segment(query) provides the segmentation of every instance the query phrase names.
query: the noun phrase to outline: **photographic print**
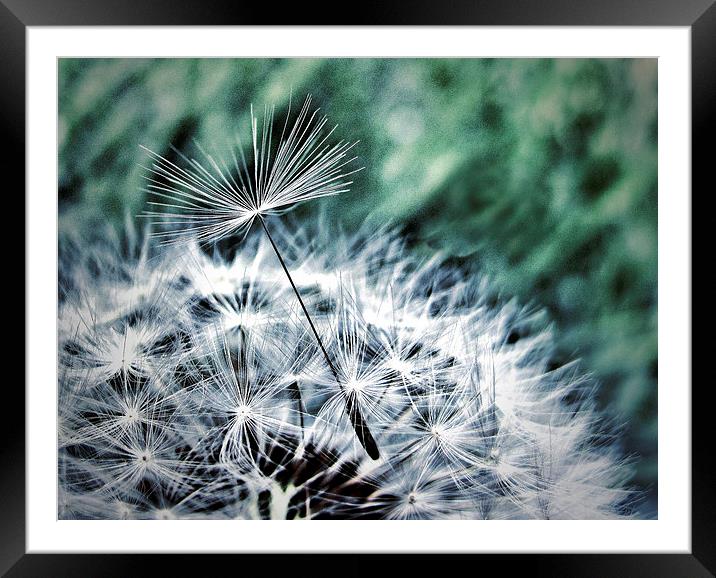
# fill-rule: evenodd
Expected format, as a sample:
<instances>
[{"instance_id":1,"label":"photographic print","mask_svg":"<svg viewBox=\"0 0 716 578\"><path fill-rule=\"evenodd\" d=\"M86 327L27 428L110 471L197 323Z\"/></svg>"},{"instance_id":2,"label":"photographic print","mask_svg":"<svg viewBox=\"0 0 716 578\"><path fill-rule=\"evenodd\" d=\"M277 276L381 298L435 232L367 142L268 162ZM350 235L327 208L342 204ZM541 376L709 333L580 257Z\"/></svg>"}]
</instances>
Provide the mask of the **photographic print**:
<instances>
[{"instance_id":1,"label":"photographic print","mask_svg":"<svg viewBox=\"0 0 716 578\"><path fill-rule=\"evenodd\" d=\"M396 520L657 519L657 59L84 59L60 58L58 62L58 519L377 519Z\"/></svg>"}]
</instances>

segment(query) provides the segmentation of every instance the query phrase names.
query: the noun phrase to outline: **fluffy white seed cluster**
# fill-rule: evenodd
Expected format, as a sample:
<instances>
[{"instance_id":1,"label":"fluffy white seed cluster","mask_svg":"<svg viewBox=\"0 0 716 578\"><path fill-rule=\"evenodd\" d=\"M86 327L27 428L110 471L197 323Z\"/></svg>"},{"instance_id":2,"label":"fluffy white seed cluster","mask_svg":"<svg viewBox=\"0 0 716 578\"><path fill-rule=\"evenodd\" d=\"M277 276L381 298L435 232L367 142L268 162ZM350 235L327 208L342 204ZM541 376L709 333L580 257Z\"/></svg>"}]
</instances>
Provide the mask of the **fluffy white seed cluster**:
<instances>
[{"instance_id":1,"label":"fluffy white seed cluster","mask_svg":"<svg viewBox=\"0 0 716 578\"><path fill-rule=\"evenodd\" d=\"M496 298L486 280L438 256L422 261L406 250L400 235L387 231L347 234L329 229L323 220L301 227L272 226L294 280L340 378L330 372L266 237L257 231L229 251L216 246L157 247L129 227L120 238L91 242L61 240L59 328L59 518L162 519L212 518L267 519L383 518L388 519L597 519L629 516L633 494L625 487L630 471L593 404L593 384L572 365L552 367L552 339L539 313ZM358 442L345 409L347 395L360 410L380 450L380 460L371 460Z\"/></svg>"}]
</instances>

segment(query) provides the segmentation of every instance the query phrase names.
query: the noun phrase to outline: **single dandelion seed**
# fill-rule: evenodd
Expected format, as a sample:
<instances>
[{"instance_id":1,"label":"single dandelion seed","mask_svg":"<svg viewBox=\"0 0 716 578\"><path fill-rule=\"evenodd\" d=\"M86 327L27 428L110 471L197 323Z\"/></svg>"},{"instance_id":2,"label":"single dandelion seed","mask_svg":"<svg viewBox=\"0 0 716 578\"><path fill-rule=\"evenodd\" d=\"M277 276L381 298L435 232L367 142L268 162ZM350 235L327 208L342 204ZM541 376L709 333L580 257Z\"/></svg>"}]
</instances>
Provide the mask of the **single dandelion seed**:
<instances>
[{"instance_id":1,"label":"single dandelion seed","mask_svg":"<svg viewBox=\"0 0 716 578\"><path fill-rule=\"evenodd\" d=\"M251 107L252 158L247 159L241 137L237 134L228 159L211 154L197 144L203 159L199 161L173 149L182 162L183 167L142 145L152 160L145 190L151 197L149 204L158 208L143 215L164 225L163 230L153 234L167 244L184 241L216 241L232 234L247 234L255 220L283 213L299 203L348 191L352 182L346 178L362 169L349 170L348 165L357 158L348 155L357 142L328 143L337 126L326 132L327 116L318 116L318 109L310 113L311 99L309 95L289 130L290 105L276 148L273 144L274 107L265 107L261 127Z\"/></svg>"},{"instance_id":2,"label":"single dandelion seed","mask_svg":"<svg viewBox=\"0 0 716 578\"><path fill-rule=\"evenodd\" d=\"M290 106L279 139L279 146L273 151L273 124L275 108L265 106L261 128L251 106L252 159L247 161L241 139L237 136L230 160L212 155L199 146L204 162L186 156L178 151L174 152L187 164L185 169L143 146L153 160L146 190L152 199L149 204L162 209L144 214L164 225L177 226L155 234L165 242L208 241L214 242L234 233L247 234L257 219L260 223L290 284L332 374L344 394L345 408L359 441L371 458L379 459L380 452L360 409L341 381L337 370L319 334L281 253L266 224L266 216L281 214L298 203L347 191L352 182L345 179L361 169L348 170L347 166L356 159L347 155L357 143L339 142L331 145L328 141L336 127L323 134L328 121L326 116L318 117L319 109L310 113L311 97L308 96L289 130Z\"/></svg>"}]
</instances>

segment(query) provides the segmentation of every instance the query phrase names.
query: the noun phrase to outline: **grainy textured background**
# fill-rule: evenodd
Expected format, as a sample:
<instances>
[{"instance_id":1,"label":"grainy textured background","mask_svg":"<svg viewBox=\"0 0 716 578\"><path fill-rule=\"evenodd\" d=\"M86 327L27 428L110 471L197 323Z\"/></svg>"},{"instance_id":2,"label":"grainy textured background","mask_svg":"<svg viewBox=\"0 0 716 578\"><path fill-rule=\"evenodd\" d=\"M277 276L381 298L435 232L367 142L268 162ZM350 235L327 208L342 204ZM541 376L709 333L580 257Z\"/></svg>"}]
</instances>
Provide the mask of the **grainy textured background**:
<instances>
[{"instance_id":1,"label":"grainy textured background","mask_svg":"<svg viewBox=\"0 0 716 578\"><path fill-rule=\"evenodd\" d=\"M356 149L365 170L357 174L350 194L300 207L299 216L307 218L322 205L350 229L368 218L401 224L415 236L414 251L447 250L457 258L479 262L504 294L548 309L556 327L563 362L577 356L601 384L600 401L627 423L625 450L640 457L636 482L650 490L644 513L656 514L657 431L657 60L410 60L212 60L63 60L59 61L59 193L61 230L86 230L108 220L120 224L125 214L138 215L144 206L141 177L146 158L139 145L170 155L169 144L187 152L193 139L221 147L234 129L247 130L249 103L286 105L291 90L299 103L307 92L338 127L336 137L361 141Z\"/></svg>"}]
</instances>

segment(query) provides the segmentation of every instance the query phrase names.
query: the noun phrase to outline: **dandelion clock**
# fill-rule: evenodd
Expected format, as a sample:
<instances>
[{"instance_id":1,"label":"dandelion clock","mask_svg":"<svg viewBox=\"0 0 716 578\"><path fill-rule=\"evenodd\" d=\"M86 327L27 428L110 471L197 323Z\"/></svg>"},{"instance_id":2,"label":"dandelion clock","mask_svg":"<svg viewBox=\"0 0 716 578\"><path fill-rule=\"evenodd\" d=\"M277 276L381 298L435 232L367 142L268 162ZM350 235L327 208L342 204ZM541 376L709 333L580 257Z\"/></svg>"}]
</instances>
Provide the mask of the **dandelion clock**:
<instances>
[{"instance_id":1,"label":"dandelion clock","mask_svg":"<svg viewBox=\"0 0 716 578\"><path fill-rule=\"evenodd\" d=\"M58 516L63 519L472 519L620 519L634 517L640 495L630 485L634 459L621 448L618 423L595 400L599 384L576 359L556 363L556 328L542 306L522 304L474 259L456 260L441 249L417 251L409 227L389 219L346 228L333 213L315 207L323 197L361 196L361 190L348 192L357 171L357 142L336 139L342 129L331 125L308 97L297 110L249 109L250 127L237 130L223 148L196 141L193 155L182 144L159 154L144 146L141 179L147 203L141 219L130 217L112 233L64 235L60 244L58 456L59 489Z\"/></svg>"}]
</instances>

